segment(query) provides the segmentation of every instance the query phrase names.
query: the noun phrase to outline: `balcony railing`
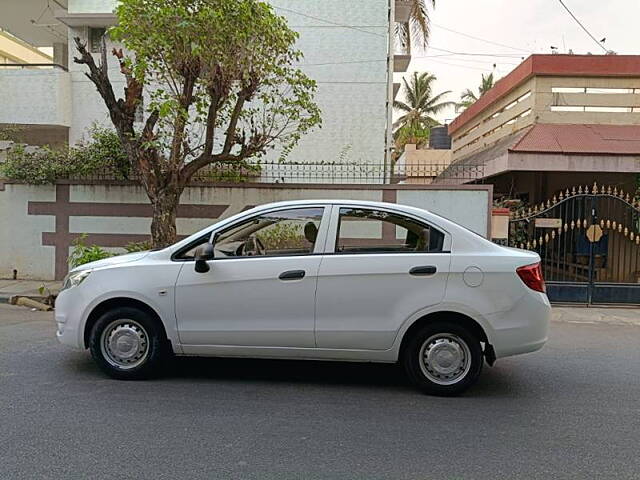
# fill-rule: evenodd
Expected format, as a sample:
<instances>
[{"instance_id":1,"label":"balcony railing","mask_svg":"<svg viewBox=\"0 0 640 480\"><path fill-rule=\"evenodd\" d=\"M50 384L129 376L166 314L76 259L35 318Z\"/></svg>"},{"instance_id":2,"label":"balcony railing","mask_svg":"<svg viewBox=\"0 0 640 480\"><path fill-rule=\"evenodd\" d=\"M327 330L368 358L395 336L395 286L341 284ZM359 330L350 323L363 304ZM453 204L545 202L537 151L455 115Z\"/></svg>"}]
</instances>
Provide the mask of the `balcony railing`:
<instances>
[{"instance_id":1,"label":"balcony railing","mask_svg":"<svg viewBox=\"0 0 640 480\"><path fill-rule=\"evenodd\" d=\"M53 63L0 63L0 69L52 69L54 70L58 69L63 71L68 72L68 68L62 65Z\"/></svg>"}]
</instances>

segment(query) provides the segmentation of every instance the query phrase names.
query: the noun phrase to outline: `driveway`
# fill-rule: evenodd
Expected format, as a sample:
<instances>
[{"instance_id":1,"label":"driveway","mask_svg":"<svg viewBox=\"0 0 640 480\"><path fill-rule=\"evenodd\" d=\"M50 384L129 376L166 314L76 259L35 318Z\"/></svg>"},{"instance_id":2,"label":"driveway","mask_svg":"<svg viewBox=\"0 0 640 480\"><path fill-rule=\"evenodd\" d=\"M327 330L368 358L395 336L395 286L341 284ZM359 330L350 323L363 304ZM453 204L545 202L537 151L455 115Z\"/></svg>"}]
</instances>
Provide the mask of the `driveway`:
<instances>
[{"instance_id":1,"label":"driveway","mask_svg":"<svg viewBox=\"0 0 640 480\"><path fill-rule=\"evenodd\" d=\"M569 321L553 321L550 343L539 353L498 361L494 368L486 368L478 385L462 397L450 399L424 396L409 387L400 368L390 365L207 359L181 359L160 381L120 382L105 378L95 367L87 353L70 350L56 343L51 313L32 312L23 308L0 304L0 479L22 478L231 479L389 479L638 478L640 474L640 331L639 325L570 323L581 314L568 314Z\"/></svg>"}]
</instances>

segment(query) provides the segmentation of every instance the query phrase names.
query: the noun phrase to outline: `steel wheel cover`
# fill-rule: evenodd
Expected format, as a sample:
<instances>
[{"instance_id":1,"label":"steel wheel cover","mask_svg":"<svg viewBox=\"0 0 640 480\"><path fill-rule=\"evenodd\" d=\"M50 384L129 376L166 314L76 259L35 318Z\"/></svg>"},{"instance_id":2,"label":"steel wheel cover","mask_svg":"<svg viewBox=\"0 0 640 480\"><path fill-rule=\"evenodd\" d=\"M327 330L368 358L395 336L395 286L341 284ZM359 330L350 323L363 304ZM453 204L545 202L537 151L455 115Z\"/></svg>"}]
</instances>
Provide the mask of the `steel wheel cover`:
<instances>
[{"instance_id":1,"label":"steel wheel cover","mask_svg":"<svg viewBox=\"0 0 640 480\"><path fill-rule=\"evenodd\" d=\"M471 365L471 352L465 341L455 334L447 333L438 333L428 338L422 345L419 351L419 364L422 372L431 382L441 385L452 385L462 380L469 372Z\"/></svg>"},{"instance_id":2,"label":"steel wheel cover","mask_svg":"<svg viewBox=\"0 0 640 480\"><path fill-rule=\"evenodd\" d=\"M132 369L144 363L148 357L149 349L149 337L144 327L134 320L128 319L119 319L112 322L103 330L100 341L101 351L105 359L108 363L117 368L123 370Z\"/></svg>"}]
</instances>

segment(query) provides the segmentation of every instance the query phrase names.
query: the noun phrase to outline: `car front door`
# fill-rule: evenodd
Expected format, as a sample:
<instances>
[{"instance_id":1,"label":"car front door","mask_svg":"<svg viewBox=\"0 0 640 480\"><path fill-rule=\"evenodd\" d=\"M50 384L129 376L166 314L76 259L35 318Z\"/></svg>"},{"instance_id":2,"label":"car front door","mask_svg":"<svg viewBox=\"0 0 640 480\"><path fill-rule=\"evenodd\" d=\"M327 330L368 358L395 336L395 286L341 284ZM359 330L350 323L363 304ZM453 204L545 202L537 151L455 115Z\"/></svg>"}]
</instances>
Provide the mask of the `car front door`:
<instances>
[{"instance_id":1,"label":"car front door","mask_svg":"<svg viewBox=\"0 0 640 480\"><path fill-rule=\"evenodd\" d=\"M199 353L198 346L315 347L314 334L314 310L317 276L321 256L316 254L324 243L324 234L322 228L324 212L329 209L319 205L275 210L249 217L215 234L214 259L209 262L209 272L199 273L194 270L194 262L187 259L179 275L176 286L176 314L180 340L186 353Z\"/></svg>"},{"instance_id":2,"label":"car front door","mask_svg":"<svg viewBox=\"0 0 640 480\"><path fill-rule=\"evenodd\" d=\"M447 250L450 240L446 234L420 220L394 211L346 206L334 206L332 216L332 222L328 233L327 250L335 239L332 253L326 253L319 270L316 306L316 343L319 348L384 350L390 348L401 325L414 313L443 301L449 272L450 254Z\"/></svg>"}]
</instances>

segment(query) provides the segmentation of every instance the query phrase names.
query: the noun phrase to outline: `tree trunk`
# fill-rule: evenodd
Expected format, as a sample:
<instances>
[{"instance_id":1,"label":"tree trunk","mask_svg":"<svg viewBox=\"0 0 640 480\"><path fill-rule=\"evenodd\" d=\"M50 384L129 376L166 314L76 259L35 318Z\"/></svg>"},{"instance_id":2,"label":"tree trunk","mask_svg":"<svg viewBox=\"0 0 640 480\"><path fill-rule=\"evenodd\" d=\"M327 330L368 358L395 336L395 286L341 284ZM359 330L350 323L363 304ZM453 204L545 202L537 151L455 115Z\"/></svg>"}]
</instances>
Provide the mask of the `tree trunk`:
<instances>
[{"instance_id":1,"label":"tree trunk","mask_svg":"<svg viewBox=\"0 0 640 480\"><path fill-rule=\"evenodd\" d=\"M159 191L156 195L150 196L152 207L152 221L151 225L152 245L153 248L163 248L176 242L177 238L176 225L177 209L181 192L169 191Z\"/></svg>"}]
</instances>

